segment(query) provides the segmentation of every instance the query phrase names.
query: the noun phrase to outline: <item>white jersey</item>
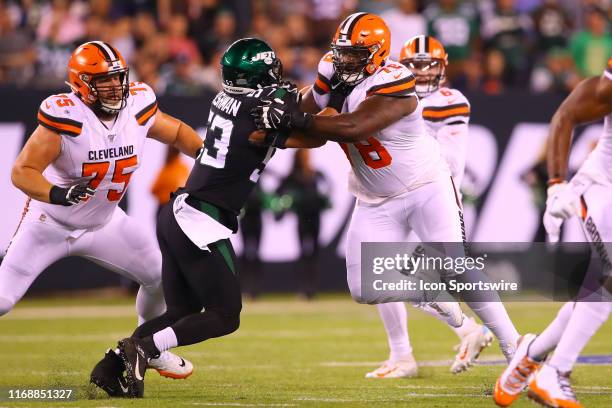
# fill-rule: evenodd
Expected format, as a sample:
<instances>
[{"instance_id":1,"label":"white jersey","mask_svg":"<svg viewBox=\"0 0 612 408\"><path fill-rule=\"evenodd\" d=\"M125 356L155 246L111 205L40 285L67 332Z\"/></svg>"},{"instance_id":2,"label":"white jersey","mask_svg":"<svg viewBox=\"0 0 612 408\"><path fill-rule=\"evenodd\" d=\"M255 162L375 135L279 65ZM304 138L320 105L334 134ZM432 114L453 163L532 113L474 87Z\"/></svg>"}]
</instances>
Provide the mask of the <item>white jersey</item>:
<instances>
[{"instance_id":1,"label":"white jersey","mask_svg":"<svg viewBox=\"0 0 612 408\"><path fill-rule=\"evenodd\" d=\"M365 141L349 144L341 144L351 164L353 170L349 177L349 190L360 200L371 203L377 203L432 182L449 173L446 163L442 160L438 143L428 135L421 113L418 107L417 110L371 136ZM404 97L415 96L415 79L411 72L403 65L388 59L385 64L355 87L345 101L342 112L352 112L370 95L383 95L391 97ZM334 71L330 52L321 59L318 69L318 76L313 88L314 99L319 108L323 109L329 100L330 80Z\"/></svg>"},{"instance_id":2,"label":"white jersey","mask_svg":"<svg viewBox=\"0 0 612 408\"><path fill-rule=\"evenodd\" d=\"M577 175L585 175L590 179L601 184L612 186L612 112L604 118L604 128L603 133L596 146L590 154L579 170ZM612 81L612 57L608 61L608 66L603 75L606 79Z\"/></svg>"},{"instance_id":3,"label":"white jersey","mask_svg":"<svg viewBox=\"0 0 612 408\"><path fill-rule=\"evenodd\" d=\"M82 229L100 226L108 222L127 188L132 173L140 166L141 154L146 136L155 119L157 103L154 91L147 85L141 82L130 84L130 94L125 108L121 110L113 124L107 128L91 109L80 100L74 93L53 95L43 101L38 112L38 124L61 134L61 151L59 156L42 174L53 184L63 187L88 181L90 186L96 190L95 195L86 201L69 207L36 201L32 201L32 207L37 208L58 223L69 228Z\"/></svg>"},{"instance_id":4,"label":"white jersey","mask_svg":"<svg viewBox=\"0 0 612 408\"><path fill-rule=\"evenodd\" d=\"M467 146L468 127L470 115L470 105L466 97L457 89L441 88L421 100L420 106L429 134L439 142L442 156L446 159L457 188L461 185L465 169Z\"/></svg>"}]
</instances>

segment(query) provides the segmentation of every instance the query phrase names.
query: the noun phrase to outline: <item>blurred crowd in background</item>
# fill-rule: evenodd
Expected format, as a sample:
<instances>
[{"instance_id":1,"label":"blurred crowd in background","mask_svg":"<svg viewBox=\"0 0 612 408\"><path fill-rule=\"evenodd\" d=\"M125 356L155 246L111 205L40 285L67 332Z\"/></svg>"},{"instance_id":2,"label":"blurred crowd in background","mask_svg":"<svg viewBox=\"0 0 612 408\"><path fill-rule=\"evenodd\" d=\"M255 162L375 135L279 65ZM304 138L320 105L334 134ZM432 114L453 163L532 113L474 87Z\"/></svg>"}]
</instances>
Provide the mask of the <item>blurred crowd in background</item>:
<instances>
[{"instance_id":1,"label":"blurred crowd in background","mask_svg":"<svg viewBox=\"0 0 612 408\"><path fill-rule=\"evenodd\" d=\"M448 76L454 87L497 94L512 88L530 89L535 92L567 92L583 77L601 74L612 51L610 0L249 0L0 0L0 84L51 89L62 88L66 73L65 66L71 52L81 42L98 39L111 43L124 55L131 67L131 78L148 82L160 94L187 95L200 94L202 89L219 89L219 58L228 45L239 37L252 36L267 40L281 57L286 76L302 85L311 83L316 74L317 63L328 46L338 24L346 15L357 10L377 13L385 19L392 32L392 58L398 58L401 45L412 36L425 33L436 36L444 44L449 54Z\"/></svg>"}]
</instances>

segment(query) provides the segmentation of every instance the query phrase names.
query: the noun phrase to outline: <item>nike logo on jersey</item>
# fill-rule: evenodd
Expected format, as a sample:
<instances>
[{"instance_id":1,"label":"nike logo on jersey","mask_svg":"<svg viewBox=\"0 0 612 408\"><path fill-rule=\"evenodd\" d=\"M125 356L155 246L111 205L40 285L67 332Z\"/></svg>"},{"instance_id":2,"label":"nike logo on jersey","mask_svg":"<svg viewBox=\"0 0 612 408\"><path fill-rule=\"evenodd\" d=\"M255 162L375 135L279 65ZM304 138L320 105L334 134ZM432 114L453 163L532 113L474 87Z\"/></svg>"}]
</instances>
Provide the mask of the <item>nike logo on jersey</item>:
<instances>
[{"instance_id":1,"label":"nike logo on jersey","mask_svg":"<svg viewBox=\"0 0 612 408\"><path fill-rule=\"evenodd\" d=\"M396 79L401 78L399 77L403 74L400 73L396 75L394 75L394 79Z\"/></svg>"}]
</instances>

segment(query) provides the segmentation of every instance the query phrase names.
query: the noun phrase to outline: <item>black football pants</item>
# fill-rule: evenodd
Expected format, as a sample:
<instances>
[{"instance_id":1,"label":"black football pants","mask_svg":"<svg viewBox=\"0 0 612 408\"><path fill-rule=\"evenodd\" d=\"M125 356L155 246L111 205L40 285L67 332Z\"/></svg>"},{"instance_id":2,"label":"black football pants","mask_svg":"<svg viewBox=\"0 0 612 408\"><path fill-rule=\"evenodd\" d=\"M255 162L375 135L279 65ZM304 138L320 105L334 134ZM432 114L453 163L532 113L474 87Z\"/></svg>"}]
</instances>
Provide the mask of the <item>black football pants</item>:
<instances>
[{"instance_id":1,"label":"black football pants","mask_svg":"<svg viewBox=\"0 0 612 408\"><path fill-rule=\"evenodd\" d=\"M164 314L139 326L134 333L134 337L143 338L167 327L171 326L176 334L179 346L194 344L212 338L227 335L238 329L240 320L241 302L241 292L236 273L236 257L229 239L221 240L209 245L210 252L199 249L182 231L175 219L172 208L173 199L159 213L157 227L157 235L163 258L162 267L162 281L167 310Z\"/></svg>"}]
</instances>

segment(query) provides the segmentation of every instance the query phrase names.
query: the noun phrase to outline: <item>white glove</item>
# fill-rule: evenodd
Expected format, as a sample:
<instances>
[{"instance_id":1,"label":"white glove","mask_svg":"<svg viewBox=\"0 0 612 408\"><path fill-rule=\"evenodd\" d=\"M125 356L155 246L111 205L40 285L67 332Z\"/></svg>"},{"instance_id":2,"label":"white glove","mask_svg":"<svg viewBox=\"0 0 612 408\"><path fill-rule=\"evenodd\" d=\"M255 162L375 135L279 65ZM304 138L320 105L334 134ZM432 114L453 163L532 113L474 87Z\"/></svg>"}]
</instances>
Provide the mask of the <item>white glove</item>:
<instances>
[{"instance_id":1,"label":"white glove","mask_svg":"<svg viewBox=\"0 0 612 408\"><path fill-rule=\"evenodd\" d=\"M572 185L565 182L555 184L549 187L547 191L546 212L553 216L564 220L580 214L580 199L578 194L573 190Z\"/></svg>"},{"instance_id":2,"label":"white glove","mask_svg":"<svg viewBox=\"0 0 612 408\"><path fill-rule=\"evenodd\" d=\"M560 236L560 229L562 224L564 220L560 218L554 216L549 213L548 209L544 212L543 220L543 224L545 228L546 232L548 236L548 242L555 243L559 242Z\"/></svg>"}]
</instances>

